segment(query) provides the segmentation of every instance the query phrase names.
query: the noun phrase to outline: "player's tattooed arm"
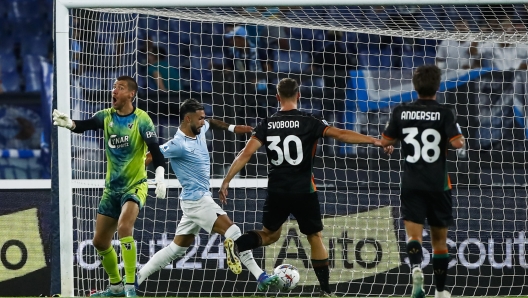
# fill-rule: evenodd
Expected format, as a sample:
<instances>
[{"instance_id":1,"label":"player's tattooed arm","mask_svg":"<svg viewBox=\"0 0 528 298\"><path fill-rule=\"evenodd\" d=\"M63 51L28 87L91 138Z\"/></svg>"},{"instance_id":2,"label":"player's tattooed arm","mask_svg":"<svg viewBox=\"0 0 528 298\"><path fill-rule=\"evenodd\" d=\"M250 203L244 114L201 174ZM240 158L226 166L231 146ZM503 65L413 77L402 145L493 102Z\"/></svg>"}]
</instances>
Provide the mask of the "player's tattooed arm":
<instances>
[{"instance_id":1,"label":"player's tattooed arm","mask_svg":"<svg viewBox=\"0 0 528 298\"><path fill-rule=\"evenodd\" d=\"M207 120L209 123L211 128L214 129L228 130L229 126L229 124L220 120L212 118L207 119Z\"/></svg>"},{"instance_id":2,"label":"player's tattooed arm","mask_svg":"<svg viewBox=\"0 0 528 298\"><path fill-rule=\"evenodd\" d=\"M228 130L238 134L250 133L253 129L252 127L243 125L232 125L217 119L211 118L206 120L209 122L211 128L214 129Z\"/></svg>"}]
</instances>

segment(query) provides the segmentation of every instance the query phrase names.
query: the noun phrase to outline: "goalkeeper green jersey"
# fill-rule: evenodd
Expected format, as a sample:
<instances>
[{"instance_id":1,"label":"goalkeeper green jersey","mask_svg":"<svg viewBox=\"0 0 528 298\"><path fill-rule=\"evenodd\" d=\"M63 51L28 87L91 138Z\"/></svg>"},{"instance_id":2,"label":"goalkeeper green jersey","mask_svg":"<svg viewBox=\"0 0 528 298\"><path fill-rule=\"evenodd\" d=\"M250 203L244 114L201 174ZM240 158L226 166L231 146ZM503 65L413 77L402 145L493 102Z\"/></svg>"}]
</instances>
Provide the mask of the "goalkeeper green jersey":
<instances>
[{"instance_id":1,"label":"goalkeeper green jersey","mask_svg":"<svg viewBox=\"0 0 528 298\"><path fill-rule=\"evenodd\" d=\"M106 176L105 187L111 191L120 192L126 191L138 183L145 182L147 177L146 170L144 163L147 150L147 145L151 142L157 142L157 138L154 125L151 119L145 111L137 108L129 115L118 115L114 108L110 108L99 111L93 117L97 122L97 126L104 129L105 148L107 159L107 172Z\"/></svg>"}]
</instances>

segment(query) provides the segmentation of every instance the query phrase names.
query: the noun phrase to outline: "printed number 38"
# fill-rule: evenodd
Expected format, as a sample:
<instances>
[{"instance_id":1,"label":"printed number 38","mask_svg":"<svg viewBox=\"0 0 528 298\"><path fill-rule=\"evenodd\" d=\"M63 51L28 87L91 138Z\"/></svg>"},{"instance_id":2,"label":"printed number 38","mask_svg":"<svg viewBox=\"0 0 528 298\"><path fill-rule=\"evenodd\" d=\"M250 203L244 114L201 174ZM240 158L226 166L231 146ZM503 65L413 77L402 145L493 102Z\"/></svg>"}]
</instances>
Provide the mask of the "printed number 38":
<instances>
[{"instance_id":1,"label":"printed number 38","mask_svg":"<svg viewBox=\"0 0 528 298\"><path fill-rule=\"evenodd\" d=\"M422 132L420 140L424 144L422 148L421 145L415 137L418 135L419 131L417 127L409 127L402 130L403 134L407 134L403 141L408 144L412 145L414 148L414 155L408 155L405 160L411 163L416 163L421 157L425 162L429 163L433 163L439 158L440 154L440 149L439 144L441 140L441 135L437 130L433 129L427 129ZM432 141L429 141L429 136L433 137Z\"/></svg>"}]
</instances>

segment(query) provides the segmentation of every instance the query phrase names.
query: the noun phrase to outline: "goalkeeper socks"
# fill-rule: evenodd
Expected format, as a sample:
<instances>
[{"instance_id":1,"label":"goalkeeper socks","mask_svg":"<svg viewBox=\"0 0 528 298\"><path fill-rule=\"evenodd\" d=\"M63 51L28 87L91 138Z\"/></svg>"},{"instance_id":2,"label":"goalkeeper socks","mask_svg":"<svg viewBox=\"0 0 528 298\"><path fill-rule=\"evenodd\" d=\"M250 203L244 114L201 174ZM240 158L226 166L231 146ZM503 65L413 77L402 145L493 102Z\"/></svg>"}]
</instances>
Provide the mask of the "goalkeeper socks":
<instances>
[{"instance_id":1,"label":"goalkeeper socks","mask_svg":"<svg viewBox=\"0 0 528 298\"><path fill-rule=\"evenodd\" d=\"M126 284L135 284L136 270L137 254L136 245L134 240L132 236L128 236L120 239L121 245L121 249L122 257L124 264L124 269L126 277Z\"/></svg>"},{"instance_id":2,"label":"goalkeeper socks","mask_svg":"<svg viewBox=\"0 0 528 298\"><path fill-rule=\"evenodd\" d=\"M440 251L435 250L433 253L433 269L435 280L436 290L440 292L444 290L447 276L448 265L449 261L449 255L447 250L438 250Z\"/></svg>"},{"instance_id":3,"label":"goalkeeper socks","mask_svg":"<svg viewBox=\"0 0 528 298\"><path fill-rule=\"evenodd\" d=\"M407 244L407 252L411 266L412 267L419 266L421 265L423 256L422 251L422 246L420 242L416 240L410 240Z\"/></svg>"},{"instance_id":4,"label":"goalkeeper socks","mask_svg":"<svg viewBox=\"0 0 528 298\"><path fill-rule=\"evenodd\" d=\"M248 250L252 250L261 246L262 246L262 239L260 235L257 231L248 231L237 239L235 242L237 245L239 253L240 252L246 251Z\"/></svg>"},{"instance_id":5,"label":"goalkeeper socks","mask_svg":"<svg viewBox=\"0 0 528 298\"><path fill-rule=\"evenodd\" d=\"M250 250L239 253L239 258L242 264L244 264L252 274L258 281L258 279L263 272L264 272L256 262L254 258L251 250Z\"/></svg>"},{"instance_id":6,"label":"goalkeeper socks","mask_svg":"<svg viewBox=\"0 0 528 298\"><path fill-rule=\"evenodd\" d=\"M122 279L119 272L117 254L113 246L110 246L109 248L103 251L98 251L102 265L109 277L111 284L116 284L121 283Z\"/></svg>"},{"instance_id":7,"label":"goalkeeper socks","mask_svg":"<svg viewBox=\"0 0 528 298\"><path fill-rule=\"evenodd\" d=\"M188 248L179 246L172 241L169 245L157 252L139 271L137 275L137 279L138 285L148 278L151 274L165 267L175 259L184 255Z\"/></svg>"},{"instance_id":8,"label":"goalkeeper socks","mask_svg":"<svg viewBox=\"0 0 528 298\"><path fill-rule=\"evenodd\" d=\"M320 284L321 290L327 293L331 293L331 291L329 285L329 262L328 257L327 259L321 260L316 260L312 259L311 261L316 275Z\"/></svg>"}]
</instances>

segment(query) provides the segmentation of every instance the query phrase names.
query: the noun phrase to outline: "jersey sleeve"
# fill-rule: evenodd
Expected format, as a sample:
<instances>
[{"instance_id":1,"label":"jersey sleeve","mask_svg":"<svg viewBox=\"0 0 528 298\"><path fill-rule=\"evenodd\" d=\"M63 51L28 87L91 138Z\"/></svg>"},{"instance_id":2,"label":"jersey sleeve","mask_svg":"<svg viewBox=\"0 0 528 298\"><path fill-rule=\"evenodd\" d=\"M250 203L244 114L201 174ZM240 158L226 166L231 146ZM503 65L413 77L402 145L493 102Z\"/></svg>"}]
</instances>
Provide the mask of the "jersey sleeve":
<instances>
[{"instance_id":1,"label":"jersey sleeve","mask_svg":"<svg viewBox=\"0 0 528 298\"><path fill-rule=\"evenodd\" d=\"M204 126L202 128L200 133L203 134L205 134L210 128L210 124L207 120L205 121L204 122Z\"/></svg>"},{"instance_id":2,"label":"jersey sleeve","mask_svg":"<svg viewBox=\"0 0 528 298\"><path fill-rule=\"evenodd\" d=\"M96 112L92 118L93 118L98 128L104 128L104 120L108 111L109 110L101 110L97 112Z\"/></svg>"},{"instance_id":3,"label":"jersey sleeve","mask_svg":"<svg viewBox=\"0 0 528 298\"><path fill-rule=\"evenodd\" d=\"M180 157L182 154L183 149L181 145L177 140L173 139L160 146L160 149L165 158L173 158Z\"/></svg>"},{"instance_id":4,"label":"jersey sleeve","mask_svg":"<svg viewBox=\"0 0 528 298\"><path fill-rule=\"evenodd\" d=\"M398 138L399 136L398 129L397 116L399 112L399 110L397 106L393 111L385 129L383 133L382 134L383 137L389 140L393 140Z\"/></svg>"},{"instance_id":5,"label":"jersey sleeve","mask_svg":"<svg viewBox=\"0 0 528 298\"><path fill-rule=\"evenodd\" d=\"M139 127L138 127L140 134L147 145L152 144L157 144L158 142L158 138L157 136L155 127L150 117L146 113L142 113L138 115L138 123Z\"/></svg>"},{"instance_id":6,"label":"jersey sleeve","mask_svg":"<svg viewBox=\"0 0 528 298\"><path fill-rule=\"evenodd\" d=\"M456 121L456 117L452 111L448 110L446 114L446 119L444 123L445 127L445 132L449 142L463 135L462 134L460 127L457 123Z\"/></svg>"},{"instance_id":7,"label":"jersey sleeve","mask_svg":"<svg viewBox=\"0 0 528 298\"><path fill-rule=\"evenodd\" d=\"M325 132L329 127L329 125L327 121L323 119L319 119L314 117L313 126L314 137L319 138L324 137Z\"/></svg>"},{"instance_id":8,"label":"jersey sleeve","mask_svg":"<svg viewBox=\"0 0 528 298\"><path fill-rule=\"evenodd\" d=\"M264 119L255 127L252 133L252 138L253 138L257 140L262 144L265 144L266 137L267 133L266 131L267 123L267 119Z\"/></svg>"}]
</instances>

